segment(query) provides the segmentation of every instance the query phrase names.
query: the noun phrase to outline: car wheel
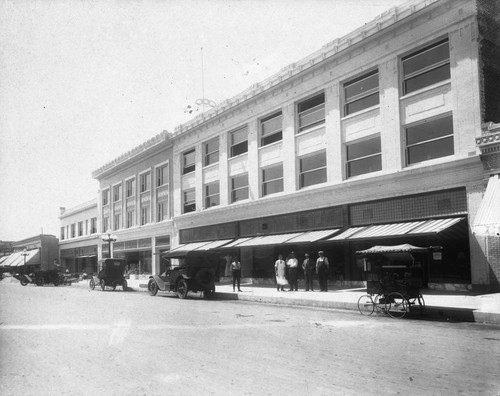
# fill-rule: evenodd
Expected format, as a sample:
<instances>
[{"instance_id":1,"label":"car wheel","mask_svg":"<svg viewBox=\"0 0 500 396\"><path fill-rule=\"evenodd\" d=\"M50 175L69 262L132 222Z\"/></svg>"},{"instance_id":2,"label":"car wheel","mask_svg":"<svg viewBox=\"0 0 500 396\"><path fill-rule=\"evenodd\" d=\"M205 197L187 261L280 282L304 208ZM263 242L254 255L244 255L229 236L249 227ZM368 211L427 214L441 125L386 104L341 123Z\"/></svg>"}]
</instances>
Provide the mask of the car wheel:
<instances>
[{"instance_id":1,"label":"car wheel","mask_svg":"<svg viewBox=\"0 0 500 396\"><path fill-rule=\"evenodd\" d=\"M106 285L104 279L101 279L100 282L100 284L102 291L105 291Z\"/></svg>"},{"instance_id":2,"label":"car wheel","mask_svg":"<svg viewBox=\"0 0 500 396\"><path fill-rule=\"evenodd\" d=\"M154 279L150 279L148 283L148 291L151 296L155 296L157 294L158 290L158 286L155 280Z\"/></svg>"},{"instance_id":3,"label":"car wheel","mask_svg":"<svg viewBox=\"0 0 500 396\"><path fill-rule=\"evenodd\" d=\"M53 284L54 286L58 286L59 284L58 280L54 280Z\"/></svg>"},{"instance_id":4,"label":"car wheel","mask_svg":"<svg viewBox=\"0 0 500 396\"><path fill-rule=\"evenodd\" d=\"M215 288L211 288L213 289L206 289L204 292L204 298L206 299L210 299L214 297L215 293Z\"/></svg>"},{"instance_id":5,"label":"car wheel","mask_svg":"<svg viewBox=\"0 0 500 396\"><path fill-rule=\"evenodd\" d=\"M25 277L22 277L20 281L20 282L22 286L26 286L29 282L28 281Z\"/></svg>"},{"instance_id":6,"label":"car wheel","mask_svg":"<svg viewBox=\"0 0 500 396\"><path fill-rule=\"evenodd\" d=\"M90 290L94 290L95 288L95 283L93 279L90 279L89 284L89 286Z\"/></svg>"},{"instance_id":7,"label":"car wheel","mask_svg":"<svg viewBox=\"0 0 500 396\"><path fill-rule=\"evenodd\" d=\"M36 281L35 280L37 286L43 286L44 282L43 278L37 278Z\"/></svg>"},{"instance_id":8,"label":"car wheel","mask_svg":"<svg viewBox=\"0 0 500 396\"><path fill-rule=\"evenodd\" d=\"M201 286L206 289L210 288L214 281L214 275L212 271L205 269L201 269L196 273L195 278L196 282Z\"/></svg>"},{"instance_id":9,"label":"car wheel","mask_svg":"<svg viewBox=\"0 0 500 396\"><path fill-rule=\"evenodd\" d=\"M125 291L127 290L127 281L125 280L123 280L122 286L122 290Z\"/></svg>"},{"instance_id":10,"label":"car wheel","mask_svg":"<svg viewBox=\"0 0 500 396\"><path fill-rule=\"evenodd\" d=\"M179 298L183 299L187 297L188 291L188 285L186 280L184 279L180 279L177 285L177 294Z\"/></svg>"}]
</instances>

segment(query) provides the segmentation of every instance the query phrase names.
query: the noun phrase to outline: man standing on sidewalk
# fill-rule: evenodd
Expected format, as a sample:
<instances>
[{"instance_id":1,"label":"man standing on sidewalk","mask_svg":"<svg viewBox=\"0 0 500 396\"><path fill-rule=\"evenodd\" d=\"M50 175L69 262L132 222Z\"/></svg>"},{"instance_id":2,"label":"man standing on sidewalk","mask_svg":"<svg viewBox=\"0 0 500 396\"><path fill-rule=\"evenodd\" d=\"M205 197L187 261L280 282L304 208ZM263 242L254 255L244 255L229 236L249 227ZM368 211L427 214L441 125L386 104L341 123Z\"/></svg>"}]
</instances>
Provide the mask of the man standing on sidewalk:
<instances>
[{"instance_id":1,"label":"man standing on sidewalk","mask_svg":"<svg viewBox=\"0 0 500 396\"><path fill-rule=\"evenodd\" d=\"M289 258L287 261L287 265L289 269L289 275L290 291L294 291L292 290L298 291L298 283L297 276L298 264L298 260L295 256L295 252L294 254L293 250L290 254Z\"/></svg>"},{"instance_id":2,"label":"man standing on sidewalk","mask_svg":"<svg viewBox=\"0 0 500 396\"><path fill-rule=\"evenodd\" d=\"M314 268L315 264L313 260L310 258L308 253L306 253L305 256L302 266L304 272L305 282L305 291L309 291L309 289L314 292L313 283L313 276Z\"/></svg>"},{"instance_id":3,"label":"man standing on sidewalk","mask_svg":"<svg viewBox=\"0 0 500 396\"><path fill-rule=\"evenodd\" d=\"M320 291L323 292L327 292L328 290L328 282L329 264L328 259L324 256L324 252L319 250L318 254L319 256L316 262L316 272L318 275L319 282L320 286Z\"/></svg>"}]
</instances>

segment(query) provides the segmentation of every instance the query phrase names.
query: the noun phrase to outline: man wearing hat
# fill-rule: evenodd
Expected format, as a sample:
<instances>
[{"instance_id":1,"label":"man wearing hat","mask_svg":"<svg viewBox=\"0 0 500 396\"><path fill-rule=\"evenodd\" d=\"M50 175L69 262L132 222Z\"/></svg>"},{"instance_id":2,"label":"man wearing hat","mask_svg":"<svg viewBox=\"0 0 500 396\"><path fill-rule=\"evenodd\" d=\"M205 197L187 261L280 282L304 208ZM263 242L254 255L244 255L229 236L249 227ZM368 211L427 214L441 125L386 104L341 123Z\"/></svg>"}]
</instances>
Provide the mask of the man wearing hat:
<instances>
[{"instance_id":1,"label":"man wearing hat","mask_svg":"<svg viewBox=\"0 0 500 396\"><path fill-rule=\"evenodd\" d=\"M329 264L328 259L324 256L324 252L319 250L318 254L319 256L316 262L316 273L318 274L318 278L320 286L320 291L323 292L327 292L328 290L328 282Z\"/></svg>"},{"instance_id":2,"label":"man wearing hat","mask_svg":"<svg viewBox=\"0 0 500 396\"><path fill-rule=\"evenodd\" d=\"M298 269L298 261L295 255L294 251L292 251L289 256L288 261L287 259L287 264L289 271L289 275L290 291L298 291L297 271Z\"/></svg>"},{"instance_id":3,"label":"man wearing hat","mask_svg":"<svg viewBox=\"0 0 500 396\"><path fill-rule=\"evenodd\" d=\"M314 262L310 257L308 253L306 253L305 256L302 266L304 272L305 282L305 291L309 291L309 289L314 292L313 283L313 275L314 267L315 263Z\"/></svg>"}]
</instances>

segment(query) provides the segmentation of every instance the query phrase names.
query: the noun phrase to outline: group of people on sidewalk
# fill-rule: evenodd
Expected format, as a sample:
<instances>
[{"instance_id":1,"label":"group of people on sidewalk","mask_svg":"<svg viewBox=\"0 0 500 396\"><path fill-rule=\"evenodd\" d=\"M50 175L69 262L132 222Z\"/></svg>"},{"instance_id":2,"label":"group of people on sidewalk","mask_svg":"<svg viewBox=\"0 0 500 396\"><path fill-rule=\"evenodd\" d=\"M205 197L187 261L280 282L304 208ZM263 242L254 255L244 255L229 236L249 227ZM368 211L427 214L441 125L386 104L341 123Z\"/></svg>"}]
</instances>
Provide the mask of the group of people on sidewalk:
<instances>
[{"instance_id":1,"label":"group of people on sidewalk","mask_svg":"<svg viewBox=\"0 0 500 396\"><path fill-rule=\"evenodd\" d=\"M317 274L321 292L328 292L328 282L329 264L328 260L324 255L324 251L319 251L317 261L312 260L307 252L302 263L302 268L304 273L305 283L305 291L314 291L313 282L313 278L316 273ZM277 290L285 291L284 287L290 285L289 291L298 291L298 275L299 261L294 252L292 251L285 261L280 253L275 263L275 270Z\"/></svg>"}]
</instances>

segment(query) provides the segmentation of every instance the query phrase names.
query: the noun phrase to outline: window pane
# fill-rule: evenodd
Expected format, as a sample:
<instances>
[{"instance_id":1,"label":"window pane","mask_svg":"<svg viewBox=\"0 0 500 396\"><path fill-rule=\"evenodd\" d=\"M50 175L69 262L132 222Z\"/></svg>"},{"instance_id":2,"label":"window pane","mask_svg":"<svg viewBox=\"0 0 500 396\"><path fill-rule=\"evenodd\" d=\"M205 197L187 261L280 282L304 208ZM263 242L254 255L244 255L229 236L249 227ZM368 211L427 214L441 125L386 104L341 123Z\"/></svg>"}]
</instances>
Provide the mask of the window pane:
<instances>
[{"instance_id":1,"label":"window pane","mask_svg":"<svg viewBox=\"0 0 500 396\"><path fill-rule=\"evenodd\" d=\"M300 171L301 173L320 168L326 167L326 153L324 152L313 156L310 156L300 159Z\"/></svg>"},{"instance_id":2,"label":"window pane","mask_svg":"<svg viewBox=\"0 0 500 396\"><path fill-rule=\"evenodd\" d=\"M206 187L206 195L208 196L216 194L220 193L219 192L219 183L211 183L213 184L208 184L204 187Z\"/></svg>"},{"instance_id":3,"label":"window pane","mask_svg":"<svg viewBox=\"0 0 500 396\"><path fill-rule=\"evenodd\" d=\"M231 133L231 145L234 145L247 141L248 137L248 135L247 126L243 128L238 130Z\"/></svg>"},{"instance_id":4,"label":"window pane","mask_svg":"<svg viewBox=\"0 0 500 396\"><path fill-rule=\"evenodd\" d=\"M378 171L382 169L381 154L357 160L347 163L347 169L348 177L351 177L359 175L373 172Z\"/></svg>"},{"instance_id":5,"label":"window pane","mask_svg":"<svg viewBox=\"0 0 500 396\"><path fill-rule=\"evenodd\" d=\"M354 113L379 104L379 93L377 92L375 93L352 102L345 105L345 115L353 114Z\"/></svg>"},{"instance_id":6,"label":"window pane","mask_svg":"<svg viewBox=\"0 0 500 396\"><path fill-rule=\"evenodd\" d=\"M403 70L405 76L414 73L418 71L429 67L435 64L445 61L449 59L449 44L447 40L445 43L442 43L427 49L422 50L415 54L413 54L407 57L403 58Z\"/></svg>"},{"instance_id":7,"label":"window pane","mask_svg":"<svg viewBox=\"0 0 500 396\"><path fill-rule=\"evenodd\" d=\"M262 120L261 125L261 135L264 136L276 133L282 130L282 118L281 113L278 115L276 115L271 118L264 120Z\"/></svg>"},{"instance_id":8,"label":"window pane","mask_svg":"<svg viewBox=\"0 0 500 396\"><path fill-rule=\"evenodd\" d=\"M192 151L184 153L183 156L183 174L185 174L191 172L195 170L195 150L192 150Z\"/></svg>"},{"instance_id":9,"label":"window pane","mask_svg":"<svg viewBox=\"0 0 500 396\"><path fill-rule=\"evenodd\" d=\"M242 200L248 199L249 194L248 193L248 187L247 187L232 191L231 198L231 202L234 202Z\"/></svg>"},{"instance_id":10,"label":"window pane","mask_svg":"<svg viewBox=\"0 0 500 396\"><path fill-rule=\"evenodd\" d=\"M451 136L439 140L421 144L412 147L408 147L407 152L408 160L408 164L412 164L433 159L455 154L454 153L454 148L453 137Z\"/></svg>"},{"instance_id":11,"label":"window pane","mask_svg":"<svg viewBox=\"0 0 500 396\"><path fill-rule=\"evenodd\" d=\"M419 143L427 141L433 139L453 134L453 121L451 116L438 119L432 120L428 122L409 127L406 130L406 144L409 146Z\"/></svg>"},{"instance_id":12,"label":"window pane","mask_svg":"<svg viewBox=\"0 0 500 396\"><path fill-rule=\"evenodd\" d=\"M300 175L300 186L301 188L317 184L323 183L327 181L327 177L326 168L320 168L322 169L317 169L310 172L304 173Z\"/></svg>"},{"instance_id":13,"label":"window pane","mask_svg":"<svg viewBox=\"0 0 500 396\"><path fill-rule=\"evenodd\" d=\"M404 83L404 88L406 94L436 83L447 80L451 78L450 73L450 64L446 64L437 68L408 79Z\"/></svg>"},{"instance_id":14,"label":"window pane","mask_svg":"<svg viewBox=\"0 0 500 396\"><path fill-rule=\"evenodd\" d=\"M381 151L381 142L380 137L376 137L371 139L365 140L350 144L347 147L347 157L348 161L354 160L354 159L368 156L382 152Z\"/></svg>"},{"instance_id":15,"label":"window pane","mask_svg":"<svg viewBox=\"0 0 500 396\"><path fill-rule=\"evenodd\" d=\"M278 141L282 140L282 133L280 130L280 132L275 134L264 137L261 141L261 145L264 146Z\"/></svg>"},{"instance_id":16,"label":"window pane","mask_svg":"<svg viewBox=\"0 0 500 396\"><path fill-rule=\"evenodd\" d=\"M324 103L316 107L299 114L299 130L303 130L303 129L324 123L325 119L325 110Z\"/></svg>"},{"instance_id":17,"label":"window pane","mask_svg":"<svg viewBox=\"0 0 500 396\"><path fill-rule=\"evenodd\" d=\"M368 76L362 77L358 79L353 82L349 82L345 84L345 100L348 101L352 98L358 96L362 96L368 93L374 89L378 91L378 70L373 74Z\"/></svg>"},{"instance_id":18,"label":"window pane","mask_svg":"<svg viewBox=\"0 0 500 396\"><path fill-rule=\"evenodd\" d=\"M265 183L263 186L263 195L268 195L280 192L284 191L283 190L283 181L282 179L278 179L270 182Z\"/></svg>"},{"instance_id":19,"label":"window pane","mask_svg":"<svg viewBox=\"0 0 500 396\"><path fill-rule=\"evenodd\" d=\"M237 176L232 178L232 188L233 190L248 186L248 175L246 174L244 175Z\"/></svg>"},{"instance_id":20,"label":"window pane","mask_svg":"<svg viewBox=\"0 0 500 396\"><path fill-rule=\"evenodd\" d=\"M248 150L248 141L244 141L231 147L231 157L238 156L238 155L246 153Z\"/></svg>"},{"instance_id":21,"label":"window pane","mask_svg":"<svg viewBox=\"0 0 500 396\"><path fill-rule=\"evenodd\" d=\"M272 168L263 169L262 176L263 174L263 181L267 181L276 179L284 177L283 176L283 168L280 164L280 166L270 167Z\"/></svg>"}]
</instances>

